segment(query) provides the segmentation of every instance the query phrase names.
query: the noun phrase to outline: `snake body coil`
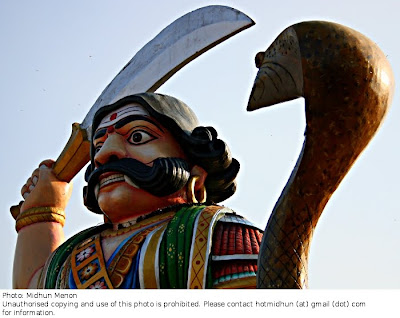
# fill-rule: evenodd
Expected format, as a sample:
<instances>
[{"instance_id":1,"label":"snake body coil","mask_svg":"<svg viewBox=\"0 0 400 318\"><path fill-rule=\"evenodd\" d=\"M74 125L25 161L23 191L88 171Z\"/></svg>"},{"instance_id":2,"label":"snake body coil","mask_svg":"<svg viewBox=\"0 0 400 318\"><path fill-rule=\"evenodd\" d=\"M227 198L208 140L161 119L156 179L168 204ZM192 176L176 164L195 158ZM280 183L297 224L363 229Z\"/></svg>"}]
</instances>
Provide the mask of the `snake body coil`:
<instances>
[{"instance_id":1,"label":"snake body coil","mask_svg":"<svg viewBox=\"0 0 400 318\"><path fill-rule=\"evenodd\" d=\"M259 70L249 101L248 110L253 110L303 96L305 100L306 128L304 145L295 168L276 205L267 224L261 248L257 280L259 288L303 288L308 286L308 276L307 272L309 251L314 230L326 204L359 155L369 142L379 127L390 105L393 93L394 83L391 67L382 51L370 40L358 32L344 26L329 22L314 21L295 24L281 33L266 52L257 54L256 61Z\"/></svg>"}]
</instances>

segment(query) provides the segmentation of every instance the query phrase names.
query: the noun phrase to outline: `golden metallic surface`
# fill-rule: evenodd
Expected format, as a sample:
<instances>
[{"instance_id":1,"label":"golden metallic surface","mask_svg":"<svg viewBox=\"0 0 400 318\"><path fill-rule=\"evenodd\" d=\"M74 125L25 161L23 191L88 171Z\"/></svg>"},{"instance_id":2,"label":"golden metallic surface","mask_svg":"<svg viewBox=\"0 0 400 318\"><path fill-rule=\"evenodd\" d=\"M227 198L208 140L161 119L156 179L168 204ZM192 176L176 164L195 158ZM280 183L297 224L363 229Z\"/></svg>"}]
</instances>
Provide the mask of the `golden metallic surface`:
<instances>
[{"instance_id":1,"label":"golden metallic surface","mask_svg":"<svg viewBox=\"0 0 400 318\"><path fill-rule=\"evenodd\" d=\"M16 231L19 232L22 228L36 223L47 222L55 222L61 224L63 227L65 223L65 214L63 210L59 208L51 207L40 207L34 208L29 209L18 215L16 219Z\"/></svg>"},{"instance_id":2,"label":"golden metallic surface","mask_svg":"<svg viewBox=\"0 0 400 318\"><path fill-rule=\"evenodd\" d=\"M303 96L305 100L306 122L306 129L304 146L295 168L270 217L263 239L258 267L258 288L306 288L308 283L308 256L313 233L322 212L329 199L359 155L367 145L379 127L390 105L394 89L394 80L390 65L381 50L368 38L356 31L338 24L318 21L295 24L283 32L265 53L263 62L258 61L260 67L249 103L248 110L252 110ZM279 71L271 72L271 65L275 65ZM299 82L299 73L302 77Z\"/></svg>"}]
</instances>

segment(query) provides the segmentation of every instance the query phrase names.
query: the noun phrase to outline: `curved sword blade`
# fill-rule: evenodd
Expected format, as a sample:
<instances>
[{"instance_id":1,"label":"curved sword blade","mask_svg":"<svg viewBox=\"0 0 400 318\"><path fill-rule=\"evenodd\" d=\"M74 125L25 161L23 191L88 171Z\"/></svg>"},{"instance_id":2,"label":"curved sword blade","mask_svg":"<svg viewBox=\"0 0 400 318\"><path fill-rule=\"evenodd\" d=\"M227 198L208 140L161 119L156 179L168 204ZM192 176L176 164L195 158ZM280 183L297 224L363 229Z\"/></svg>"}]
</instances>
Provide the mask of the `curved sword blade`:
<instances>
[{"instance_id":1,"label":"curved sword blade","mask_svg":"<svg viewBox=\"0 0 400 318\"><path fill-rule=\"evenodd\" d=\"M92 107L80 126L87 131L89 140L93 117L97 110L126 96L147 91L155 91L182 67L206 51L241 31L255 24L246 14L235 9L224 6L215 5L201 8L187 14L178 19L164 29L138 52L117 75L104 90Z\"/></svg>"}]
</instances>

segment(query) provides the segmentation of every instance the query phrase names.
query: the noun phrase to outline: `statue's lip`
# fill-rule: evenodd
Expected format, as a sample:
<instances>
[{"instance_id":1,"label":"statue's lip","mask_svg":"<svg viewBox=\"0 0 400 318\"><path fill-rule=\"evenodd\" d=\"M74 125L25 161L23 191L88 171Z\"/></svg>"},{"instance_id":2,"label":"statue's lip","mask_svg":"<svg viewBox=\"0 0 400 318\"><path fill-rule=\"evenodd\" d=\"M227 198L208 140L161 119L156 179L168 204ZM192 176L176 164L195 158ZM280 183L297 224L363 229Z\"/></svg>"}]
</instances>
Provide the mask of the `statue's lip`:
<instances>
[{"instance_id":1,"label":"statue's lip","mask_svg":"<svg viewBox=\"0 0 400 318\"><path fill-rule=\"evenodd\" d=\"M125 175L121 173L117 172L108 172L101 174L99 178L99 184L100 188L107 185L111 183L120 182L125 182Z\"/></svg>"},{"instance_id":2,"label":"statue's lip","mask_svg":"<svg viewBox=\"0 0 400 318\"><path fill-rule=\"evenodd\" d=\"M134 183L127 175L117 172L108 172L100 175L98 185L99 189L110 184L118 182L124 182L135 188L139 188L139 186Z\"/></svg>"},{"instance_id":3,"label":"statue's lip","mask_svg":"<svg viewBox=\"0 0 400 318\"><path fill-rule=\"evenodd\" d=\"M98 179L100 181L105 178L110 177L112 175L122 175L122 173L121 172L111 171L107 171L109 172L105 172L100 175Z\"/></svg>"}]
</instances>

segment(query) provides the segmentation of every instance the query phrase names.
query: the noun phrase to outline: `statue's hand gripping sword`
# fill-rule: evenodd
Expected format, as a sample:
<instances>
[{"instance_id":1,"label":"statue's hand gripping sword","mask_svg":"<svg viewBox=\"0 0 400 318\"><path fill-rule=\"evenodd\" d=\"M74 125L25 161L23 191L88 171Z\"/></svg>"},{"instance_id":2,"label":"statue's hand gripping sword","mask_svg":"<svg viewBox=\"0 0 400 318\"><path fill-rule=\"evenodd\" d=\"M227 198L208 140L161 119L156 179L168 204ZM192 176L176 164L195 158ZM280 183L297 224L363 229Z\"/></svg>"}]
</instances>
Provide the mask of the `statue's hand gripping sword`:
<instances>
[{"instance_id":1,"label":"statue's hand gripping sword","mask_svg":"<svg viewBox=\"0 0 400 318\"><path fill-rule=\"evenodd\" d=\"M113 103L126 96L147 91L154 92L174 74L184 66L203 53L232 36L255 24L250 18L238 10L224 6L207 6L186 14L169 25L141 49L137 53L117 75L103 91L89 111L81 124L76 123L72 124L72 134L65 147L53 166L53 170L58 179L68 182L90 161L90 151L91 127L94 115L102 107ZM19 205L11 207L11 213L15 218L19 213L19 209L23 202L22 200Z\"/></svg>"}]
</instances>

